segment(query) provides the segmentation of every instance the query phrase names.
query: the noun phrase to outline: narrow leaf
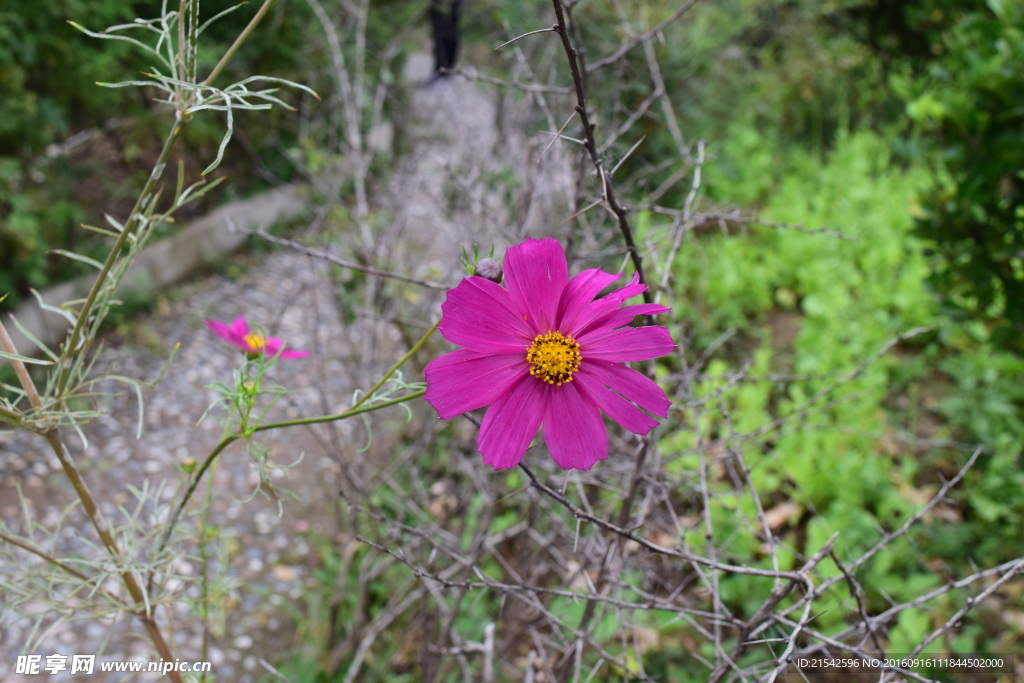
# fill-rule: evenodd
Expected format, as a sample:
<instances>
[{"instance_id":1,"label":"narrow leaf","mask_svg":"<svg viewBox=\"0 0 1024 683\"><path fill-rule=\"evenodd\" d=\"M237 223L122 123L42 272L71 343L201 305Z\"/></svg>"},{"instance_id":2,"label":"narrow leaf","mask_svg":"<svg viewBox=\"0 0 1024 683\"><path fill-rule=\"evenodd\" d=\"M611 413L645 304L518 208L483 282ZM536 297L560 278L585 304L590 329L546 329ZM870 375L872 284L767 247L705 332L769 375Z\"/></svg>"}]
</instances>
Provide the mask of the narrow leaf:
<instances>
[{"instance_id":1,"label":"narrow leaf","mask_svg":"<svg viewBox=\"0 0 1024 683\"><path fill-rule=\"evenodd\" d=\"M5 358L10 360L19 361L24 363L40 365L53 365L52 361L33 358L10 353L0 350L0 358Z\"/></svg>"},{"instance_id":2,"label":"narrow leaf","mask_svg":"<svg viewBox=\"0 0 1024 683\"><path fill-rule=\"evenodd\" d=\"M45 303L38 291L34 289L30 289L30 291L35 297L43 310L59 315L67 320L73 326L77 324L77 317L68 311L62 309Z\"/></svg>"},{"instance_id":3,"label":"narrow leaf","mask_svg":"<svg viewBox=\"0 0 1024 683\"><path fill-rule=\"evenodd\" d=\"M49 250L49 253L60 255L79 262L85 263L99 270L102 270L103 265L94 259L77 253L61 249Z\"/></svg>"},{"instance_id":4,"label":"narrow leaf","mask_svg":"<svg viewBox=\"0 0 1024 683\"><path fill-rule=\"evenodd\" d=\"M17 320L16 316L8 314L15 327L35 346L54 361L58 361L58 356L29 330Z\"/></svg>"}]
</instances>

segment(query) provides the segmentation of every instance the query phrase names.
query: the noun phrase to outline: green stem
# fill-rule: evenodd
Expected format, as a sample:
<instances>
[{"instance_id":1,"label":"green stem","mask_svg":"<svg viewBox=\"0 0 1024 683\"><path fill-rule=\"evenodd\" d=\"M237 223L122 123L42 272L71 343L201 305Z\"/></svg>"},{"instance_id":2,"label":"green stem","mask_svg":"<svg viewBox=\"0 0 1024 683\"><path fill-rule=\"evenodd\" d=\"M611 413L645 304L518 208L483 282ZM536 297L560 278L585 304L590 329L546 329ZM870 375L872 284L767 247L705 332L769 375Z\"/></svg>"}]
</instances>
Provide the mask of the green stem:
<instances>
[{"instance_id":1,"label":"green stem","mask_svg":"<svg viewBox=\"0 0 1024 683\"><path fill-rule=\"evenodd\" d=\"M263 4L249 23L223 56L211 72L209 76L203 81L202 85L210 85L217 77L241 45L246 40L248 36L260 22L268 11L274 0L265 0Z\"/></svg>"},{"instance_id":2,"label":"green stem","mask_svg":"<svg viewBox=\"0 0 1024 683\"><path fill-rule=\"evenodd\" d=\"M177 68L178 79L183 82L187 80L187 75L185 51L186 40L185 35L185 18L188 0L180 0L178 18L178 70ZM177 105L179 109L185 109L184 104L181 100L181 89L178 90Z\"/></svg>"},{"instance_id":3,"label":"green stem","mask_svg":"<svg viewBox=\"0 0 1024 683\"><path fill-rule=\"evenodd\" d=\"M22 417L19 413L0 407L0 420L8 423L16 427L22 427Z\"/></svg>"},{"instance_id":4,"label":"green stem","mask_svg":"<svg viewBox=\"0 0 1024 683\"><path fill-rule=\"evenodd\" d=\"M351 410L358 408L370 398L379 388L385 384L388 379L424 345L441 323L439 318L427 331L410 349L403 357L398 360L370 390L366 392L362 398L352 406Z\"/></svg>"},{"instance_id":5,"label":"green stem","mask_svg":"<svg viewBox=\"0 0 1024 683\"><path fill-rule=\"evenodd\" d=\"M196 64L198 57L198 47L197 43L198 39L199 13L199 0L189 0L190 4L190 23L187 33L188 50L186 59L187 77L188 82L192 83L196 82L197 74Z\"/></svg>"},{"instance_id":6,"label":"green stem","mask_svg":"<svg viewBox=\"0 0 1024 683\"><path fill-rule=\"evenodd\" d=\"M259 432L274 429L295 426L315 424L340 420L402 403L421 397L426 393L426 389L421 389L405 396L368 406L350 409L339 414L299 419L261 425L255 428L253 432Z\"/></svg>"},{"instance_id":7,"label":"green stem","mask_svg":"<svg viewBox=\"0 0 1024 683\"><path fill-rule=\"evenodd\" d=\"M201 659L207 662L208 658L210 630L210 619L209 568L210 556L208 550L209 546L207 532L208 512L211 506L215 473L207 481L207 488L205 498L205 502L199 522L199 550L201 566L201 599L200 608L203 627L203 633L201 649ZM206 680L205 673L202 680Z\"/></svg>"},{"instance_id":8,"label":"green stem","mask_svg":"<svg viewBox=\"0 0 1024 683\"><path fill-rule=\"evenodd\" d=\"M235 441L244 438L244 434L232 434L222 438L197 470L184 495L169 519L157 550L158 554L164 550L185 506L191 498L203 476L222 452ZM314 424L335 421L378 410L422 397L427 390L419 390L408 395L370 406L350 409L338 414L271 423L258 426L253 431L258 432L287 427Z\"/></svg>"},{"instance_id":9,"label":"green stem","mask_svg":"<svg viewBox=\"0 0 1024 683\"><path fill-rule=\"evenodd\" d=\"M91 335L85 335L84 329L90 318L93 309L103 289L108 285L107 280L123 249L129 238L137 229L143 208L152 196L161 177L174 145L184 126L184 122L179 120L172 129L165 141L164 146L119 236L109 253L78 315L75 325L63 348L57 385L56 397L61 397L65 391L72 363L71 358L75 353L85 358L92 340Z\"/></svg>"}]
</instances>

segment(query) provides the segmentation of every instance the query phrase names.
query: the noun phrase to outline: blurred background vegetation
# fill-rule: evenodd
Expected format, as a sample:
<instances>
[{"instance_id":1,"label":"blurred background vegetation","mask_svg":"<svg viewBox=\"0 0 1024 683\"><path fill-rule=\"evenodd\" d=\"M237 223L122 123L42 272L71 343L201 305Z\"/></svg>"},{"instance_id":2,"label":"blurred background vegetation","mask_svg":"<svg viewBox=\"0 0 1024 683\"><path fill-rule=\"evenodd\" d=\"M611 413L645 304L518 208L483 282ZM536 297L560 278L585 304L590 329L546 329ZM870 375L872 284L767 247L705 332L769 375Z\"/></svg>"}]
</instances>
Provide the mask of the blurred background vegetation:
<instances>
[{"instance_id":1,"label":"blurred background vegetation","mask_svg":"<svg viewBox=\"0 0 1024 683\"><path fill-rule=\"evenodd\" d=\"M829 405L742 447L766 508L786 499L795 505L780 534L793 549L816 548L836 529L843 529L846 554L855 558L878 539L878 529L898 525L963 464L963 444L981 443L988 449L944 513L865 569L869 611L882 610L970 570L1024 554L1024 177L1024 4L1011 0L706 0L653 43L683 138L707 141L702 210L741 209L769 220L840 230L851 241L779 228L710 224L697 230L674 263L672 326L690 355L716 348L696 393L711 393L748 360L754 381L723 395L737 424L727 426L715 410L704 412L700 431L662 430L661 450L685 455L668 461L668 478L686 498L688 475L697 469L696 439L750 432L793 410L877 352L886 341L914 327L928 327L840 389ZM171 115L144 95L97 88L93 82L132 79L135 61L120 44L87 39L65 23L68 17L92 29L154 13L157 3L125 0L70 0L22 9L0 3L0 292L11 292L8 306L69 271L46 255L49 248L90 249L77 224L123 209L159 146L152 119ZM258 128L241 120L222 172L232 174L232 195L253 193L276 182L307 179L325 165L328 113L304 106L296 114L261 113ZM247 43L231 69L284 76L322 89L330 60L317 19L304 0L278 0L264 28L275 38ZM619 169L617 189L634 208L641 236L657 235L665 220L645 205L655 183L683 167L671 130L655 117L640 117L610 156L622 156L640 135L647 140ZM501 0L470 0L466 7L463 63L509 81L510 60L490 49L515 34L552 24L549 5ZM374 1L368 20L368 60L398 47L389 69L367 69L377 79L393 79L406 55L426 49L425 3ZM649 93L643 49L588 77L600 126L618 126ZM587 61L612 53L623 39L618 4L591 0L574 10ZM1014 629L977 611L941 651L1019 651L1023 618ZM906 651L955 610L951 603L926 613L908 612L891 634L894 652ZM751 517L750 503L723 481L713 504L719 530ZM722 594L740 612L763 601L763 590L747 576L724 576ZM207 159L223 129L198 122L189 130L186 158ZM735 561L757 564L760 544L755 532L737 526L728 552ZM649 0L628 17L638 26L653 26L679 3ZM531 63L565 71L549 40L523 44ZM678 680L687 663L678 646L658 654L663 680ZM340 562L325 558L322 585L310 587L309 610L322 603L316 592L347 583L334 575ZM691 186L685 181L664 189L656 204L681 207ZM398 119L406 85L395 83L384 110ZM318 680L307 651L290 673ZM1019 585L1003 611L1024 616ZM204 14L228 8L229 0L203 0ZM654 622L650 626L672 635L687 627ZM371 178L371 187L389 172L383 163ZM818 629L839 628L825 613ZM495 607L485 600L474 604L482 614ZM702 534L695 531L690 547L701 548ZM385 679L386 657L373 675ZM478 621L467 617L467 639Z\"/></svg>"}]
</instances>

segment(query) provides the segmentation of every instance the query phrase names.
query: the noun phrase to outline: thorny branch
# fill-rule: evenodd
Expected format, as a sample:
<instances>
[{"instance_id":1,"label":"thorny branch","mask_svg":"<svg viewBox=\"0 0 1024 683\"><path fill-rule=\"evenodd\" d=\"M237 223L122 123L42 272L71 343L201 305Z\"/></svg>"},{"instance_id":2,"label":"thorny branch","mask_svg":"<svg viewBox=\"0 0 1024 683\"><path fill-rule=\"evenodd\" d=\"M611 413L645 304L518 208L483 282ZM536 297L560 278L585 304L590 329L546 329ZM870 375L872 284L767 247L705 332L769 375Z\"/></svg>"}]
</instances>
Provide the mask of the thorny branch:
<instances>
[{"instance_id":1,"label":"thorny branch","mask_svg":"<svg viewBox=\"0 0 1024 683\"><path fill-rule=\"evenodd\" d=\"M594 134L596 126L591 120L587 104L583 75L580 68L577 48L572 45L569 37L570 27L567 23L561 0L552 0L557 22L552 28L560 37L565 54L569 63L576 94L576 110L583 128L584 144L602 185L602 198L611 212L615 215L621 233L640 283L647 284L643 266L643 259L634 239L633 231L627 216L629 209L618 202L609 174L605 168ZM644 293L645 303L653 303L653 294L649 287Z\"/></svg>"}]
</instances>

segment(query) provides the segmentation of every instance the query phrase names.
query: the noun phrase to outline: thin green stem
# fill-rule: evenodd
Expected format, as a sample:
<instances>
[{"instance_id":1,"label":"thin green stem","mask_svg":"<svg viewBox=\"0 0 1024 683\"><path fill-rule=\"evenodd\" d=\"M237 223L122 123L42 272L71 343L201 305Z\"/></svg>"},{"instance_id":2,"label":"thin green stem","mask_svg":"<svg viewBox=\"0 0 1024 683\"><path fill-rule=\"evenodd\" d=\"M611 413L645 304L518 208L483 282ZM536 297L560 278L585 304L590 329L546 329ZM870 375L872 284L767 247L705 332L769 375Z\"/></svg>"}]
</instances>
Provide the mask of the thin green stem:
<instances>
[{"instance_id":1,"label":"thin green stem","mask_svg":"<svg viewBox=\"0 0 1024 683\"><path fill-rule=\"evenodd\" d=\"M252 434L249 425L252 411L258 398L250 387L257 386L262 374L258 372L256 380L249 380L249 364L243 365L240 387L241 391L238 395L241 405L237 406L240 416L239 435Z\"/></svg>"},{"instance_id":2,"label":"thin green stem","mask_svg":"<svg viewBox=\"0 0 1024 683\"><path fill-rule=\"evenodd\" d=\"M231 434L222 438L196 471L183 497L172 514L167 524L157 549L158 554L163 552L169 541L174 527L177 523L184 508L187 504L206 472L212 465L221 452L235 441L241 438L241 434Z\"/></svg>"},{"instance_id":3,"label":"thin green stem","mask_svg":"<svg viewBox=\"0 0 1024 683\"><path fill-rule=\"evenodd\" d=\"M21 427L23 418L19 413L0 407L0 420L8 423L16 427Z\"/></svg>"},{"instance_id":4,"label":"thin green stem","mask_svg":"<svg viewBox=\"0 0 1024 683\"><path fill-rule=\"evenodd\" d=\"M140 216L147 201L151 198L162 175L172 149L184 126L184 122L179 120L172 129L165 141L164 146L122 230L110 251L79 313L75 324L63 348L55 396L62 396L66 388L72 364L71 357L76 354L86 357L92 339L83 332L101 292L107 285L107 280L125 245L138 226Z\"/></svg>"},{"instance_id":5,"label":"thin green stem","mask_svg":"<svg viewBox=\"0 0 1024 683\"><path fill-rule=\"evenodd\" d=\"M185 50L186 41L185 34L185 23L184 18L186 14L186 8L189 0L180 0L178 18L178 67L177 72L179 81L187 81L187 76ZM181 100L181 90L179 89L177 94L178 106L179 109L185 109L184 104Z\"/></svg>"},{"instance_id":6,"label":"thin green stem","mask_svg":"<svg viewBox=\"0 0 1024 683\"><path fill-rule=\"evenodd\" d=\"M166 140L160 156L134 206L128 220L111 250L80 312L77 320L64 348L57 388L57 396L61 395L66 388L71 365L70 356L77 351L80 342L82 345L81 353L87 353L91 340L87 336L83 337L84 328L111 271L129 237L137 227L143 207L152 195L162 175L172 148L185 124L185 120L179 119ZM260 9L224 55L203 84L208 85L214 80L240 46L245 41L269 10L273 0L266 0ZM183 21L183 17L179 16L179 22Z\"/></svg>"},{"instance_id":7,"label":"thin green stem","mask_svg":"<svg viewBox=\"0 0 1024 683\"><path fill-rule=\"evenodd\" d=\"M402 358L398 360L370 390L366 392L362 398L352 406L351 410L358 408L370 398L378 390L383 386L390 377L421 348L432 335L440 325L441 321L439 318L427 331L410 349Z\"/></svg>"},{"instance_id":8,"label":"thin green stem","mask_svg":"<svg viewBox=\"0 0 1024 683\"><path fill-rule=\"evenodd\" d=\"M197 77L197 71L196 66L198 55L198 46L199 6L199 0L189 0L190 4L190 24L188 30L188 46L186 62L187 75L188 81L194 83Z\"/></svg>"},{"instance_id":9,"label":"thin green stem","mask_svg":"<svg viewBox=\"0 0 1024 683\"><path fill-rule=\"evenodd\" d=\"M215 474L211 474L207 481L207 487L203 509L199 521L199 550L201 566L201 600L200 607L203 632L201 650L201 659L208 662L209 640L211 628L209 615L210 611L209 578L209 566L210 556L208 550L209 545L207 532L208 512L211 506L214 485ZM206 680L205 673L202 680Z\"/></svg>"},{"instance_id":10,"label":"thin green stem","mask_svg":"<svg viewBox=\"0 0 1024 683\"><path fill-rule=\"evenodd\" d=\"M426 393L426 389L421 389L404 396L369 406L350 409L339 414L309 418L304 418L260 425L253 430L256 432L294 426L307 425L335 421L374 411L379 409L396 405L421 397Z\"/></svg>"},{"instance_id":11,"label":"thin green stem","mask_svg":"<svg viewBox=\"0 0 1024 683\"><path fill-rule=\"evenodd\" d=\"M156 552L162 552L170 539L173 529L204 475L221 453L230 445L245 436L237 433L223 437L199 467L180 501L169 519ZM427 391L419 390L408 395L369 406L351 409L337 414L270 423L256 427L252 432L259 432L288 427L331 422L378 410L422 397Z\"/></svg>"},{"instance_id":12,"label":"thin green stem","mask_svg":"<svg viewBox=\"0 0 1024 683\"><path fill-rule=\"evenodd\" d=\"M249 23L230 47L221 58L208 77L203 81L202 85L210 85L217 77L236 52L263 18L275 0L265 0L263 4Z\"/></svg>"}]
</instances>

